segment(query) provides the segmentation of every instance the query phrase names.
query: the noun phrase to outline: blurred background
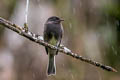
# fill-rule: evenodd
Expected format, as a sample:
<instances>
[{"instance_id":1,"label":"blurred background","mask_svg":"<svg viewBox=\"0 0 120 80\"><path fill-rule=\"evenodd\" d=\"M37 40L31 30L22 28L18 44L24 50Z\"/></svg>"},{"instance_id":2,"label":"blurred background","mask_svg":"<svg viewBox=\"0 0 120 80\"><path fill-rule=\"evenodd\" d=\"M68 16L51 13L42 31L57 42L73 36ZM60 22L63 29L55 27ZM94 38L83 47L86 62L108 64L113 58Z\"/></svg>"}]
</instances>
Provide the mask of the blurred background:
<instances>
[{"instance_id":1,"label":"blurred background","mask_svg":"<svg viewBox=\"0 0 120 80\"><path fill-rule=\"evenodd\" d=\"M64 36L62 40L62 44L63 44L73 51L73 52L78 53L83 56L102 63L113 67L119 71L116 73L112 72L108 72L101 69L93 66L87 63L85 63L60 53L56 56L56 63L57 69L56 76L47 76L46 73L47 65L48 61L48 57L45 52L44 47L32 42L25 38L20 36L14 32L10 30L7 29L1 25L0 26L0 80L120 80L120 0L30 0L29 9L28 20L29 30L37 34L43 35L44 24L48 17L53 16L58 16L64 19L65 21L63 22L64 30ZM8 20L9 20L18 25L23 26L23 25L25 21L25 12L26 0L0 0L0 16Z\"/></svg>"}]
</instances>

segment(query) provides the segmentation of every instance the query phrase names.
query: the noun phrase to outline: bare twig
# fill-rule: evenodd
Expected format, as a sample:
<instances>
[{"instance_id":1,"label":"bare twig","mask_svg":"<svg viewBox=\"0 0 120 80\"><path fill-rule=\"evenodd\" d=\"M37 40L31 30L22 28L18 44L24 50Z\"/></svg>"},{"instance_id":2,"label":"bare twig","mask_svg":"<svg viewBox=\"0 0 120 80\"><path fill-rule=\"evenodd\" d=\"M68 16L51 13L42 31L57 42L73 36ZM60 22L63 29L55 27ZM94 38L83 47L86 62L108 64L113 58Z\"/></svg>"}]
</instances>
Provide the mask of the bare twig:
<instances>
[{"instance_id":1,"label":"bare twig","mask_svg":"<svg viewBox=\"0 0 120 80\"><path fill-rule=\"evenodd\" d=\"M29 22L28 21L28 12L29 4L29 0L26 0L26 5L25 16L25 23Z\"/></svg>"},{"instance_id":2,"label":"bare twig","mask_svg":"<svg viewBox=\"0 0 120 80\"><path fill-rule=\"evenodd\" d=\"M82 61L93 65L101 68L108 71L116 72L118 71L113 68L109 66L104 65L100 63L94 61L90 59L88 59L78 55L79 54L74 53L70 50L64 46L62 44L59 48L57 47L52 45L45 42L44 41L42 36L34 34L34 33L27 31L27 32L23 29L15 24L14 24L11 22L4 19L0 17L0 24L14 31L15 33L16 31L19 35L23 36L28 39L34 42L44 46L48 47L52 49L57 49L58 51L70 56L71 56Z\"/></svg>"},{"instance_id":3,"label":"bare twig","mask_svg":"<svg viewBox=\"0 0 120 80\"><path fill-rule=\"evenodd\" d=\"M23 29L25 30L26 33L28 30L28 22L27 24L28 20L28 12L29 4L29 0L26 0L26 4L25 15L25 21Z\"/></svg>"}]
</instances>

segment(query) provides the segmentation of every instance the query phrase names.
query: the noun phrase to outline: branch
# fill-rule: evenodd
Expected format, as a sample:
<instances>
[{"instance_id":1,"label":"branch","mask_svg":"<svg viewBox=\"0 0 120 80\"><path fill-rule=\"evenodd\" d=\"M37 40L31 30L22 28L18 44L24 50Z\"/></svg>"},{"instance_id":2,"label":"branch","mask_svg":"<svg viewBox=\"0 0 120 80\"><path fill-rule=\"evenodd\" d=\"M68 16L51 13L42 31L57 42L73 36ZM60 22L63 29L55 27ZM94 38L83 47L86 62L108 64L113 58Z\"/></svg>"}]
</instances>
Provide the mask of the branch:
<instances>
[{"instance_id":1,"label":"branch","mask_svg":"<svg viewBox=\"0 0 120 80\"><path fill-rule=\"evenodd\" d=\"M15 24L0 17L0 24L6 27L7 28L11 29L12 30L22 36L34 42L44 46L48 47L52 49L57 50L60 52L73 57L74 58L78 59L82 61L93 65L97 67L99 67L103 69L108 71L117 72L117 70L109 66L104 65L100 63L94 61L90 59L85 58L75 53L74 53L70 50L64 46L62 45L59 46L61 47L57 47L52 45L45 42L44 41L42 36L38 35L35 34L29 31L26 32L25 29L20 27Z\"/></svg>"}]
</instances>

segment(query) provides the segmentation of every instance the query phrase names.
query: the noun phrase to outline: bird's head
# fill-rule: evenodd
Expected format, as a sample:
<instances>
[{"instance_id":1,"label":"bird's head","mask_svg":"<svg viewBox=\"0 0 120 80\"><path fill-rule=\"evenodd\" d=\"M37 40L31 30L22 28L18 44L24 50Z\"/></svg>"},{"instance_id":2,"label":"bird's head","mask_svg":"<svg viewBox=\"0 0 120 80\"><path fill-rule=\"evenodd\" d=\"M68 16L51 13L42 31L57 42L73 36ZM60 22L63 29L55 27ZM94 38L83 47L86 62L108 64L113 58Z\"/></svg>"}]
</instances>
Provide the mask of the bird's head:
<instances>
[{"instance_id":1,"label":"bird's head","mask_svg":"<svg viewBox=\"0 0 120 80\"><path fill-rule=\"evenodd\" d=\"M48 18L47 22L49 23L53 23L58 24L62 22L63 21L65 20L58 18L60 17L53 16L49 18Z\"/></svg>"}]
</instances>

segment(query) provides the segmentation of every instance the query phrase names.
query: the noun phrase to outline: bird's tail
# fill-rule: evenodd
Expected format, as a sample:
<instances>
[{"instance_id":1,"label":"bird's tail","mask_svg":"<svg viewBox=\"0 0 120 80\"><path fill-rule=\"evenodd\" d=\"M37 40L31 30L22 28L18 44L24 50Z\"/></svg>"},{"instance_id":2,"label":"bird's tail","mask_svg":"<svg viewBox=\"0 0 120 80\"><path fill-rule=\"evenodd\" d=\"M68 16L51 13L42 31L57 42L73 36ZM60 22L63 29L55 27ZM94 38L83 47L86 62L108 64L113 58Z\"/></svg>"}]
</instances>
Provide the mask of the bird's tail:
<instances>
[{"instance_id":1,"label":"bird's tail","mask_svg":"<svg viewBox=\"0 0 120 80\"><path fill-rule=\"evenodd\" d=\"M55 75L56 74L56 70L55 59L55 55L51 54L49 54L49 61L47 73L49 75Z\"/></svg>"}]
</instances>

